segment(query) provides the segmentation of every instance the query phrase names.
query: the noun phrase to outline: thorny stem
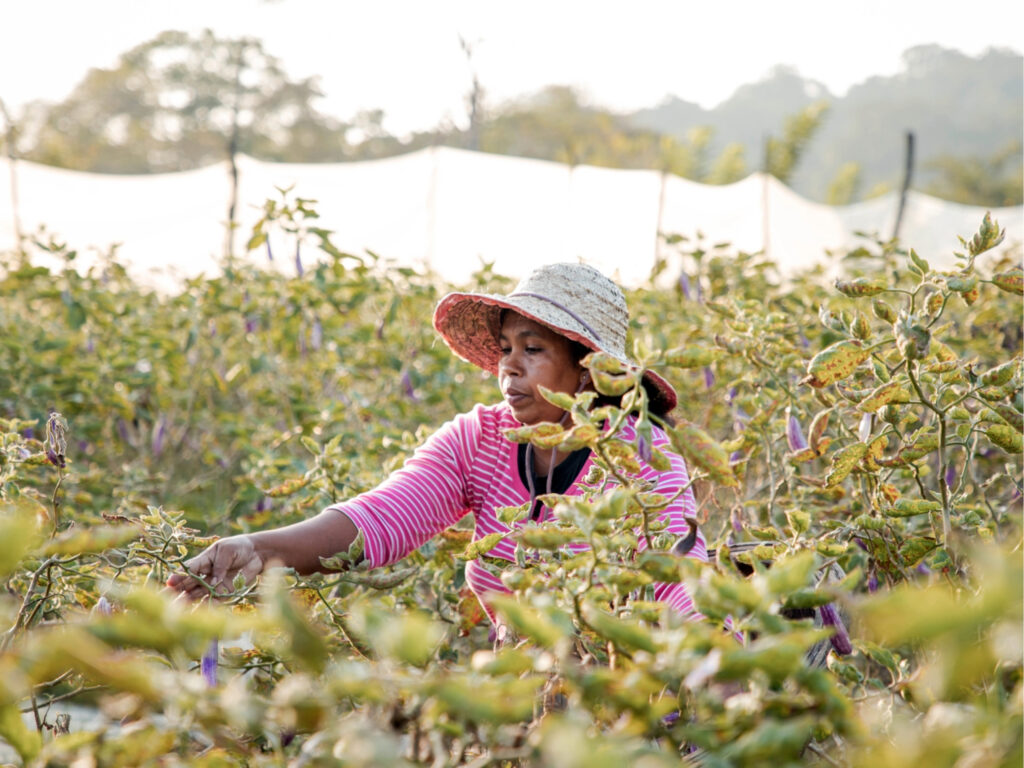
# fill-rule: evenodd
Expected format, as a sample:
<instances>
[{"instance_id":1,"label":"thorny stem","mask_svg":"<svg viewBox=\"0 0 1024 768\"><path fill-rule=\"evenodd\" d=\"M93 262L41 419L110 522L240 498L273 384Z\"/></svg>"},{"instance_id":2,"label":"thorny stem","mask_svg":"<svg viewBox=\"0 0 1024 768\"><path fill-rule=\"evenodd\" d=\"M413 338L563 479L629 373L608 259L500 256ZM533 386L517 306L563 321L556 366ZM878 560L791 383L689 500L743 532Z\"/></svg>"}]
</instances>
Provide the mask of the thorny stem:
<instances>
[{"instance_id":1,"label":"thorny stem","mask_svg":"<svg viewBox=\"0 0 1024 768\"><path fill-rule=\"evenodd\" d=\"M773 461L771 441L767 433L762 430L762 435L766 448L766 466L769 477L769 482L770 492L768 502L768 519L770 524L774 526L773 512L774 508L777 487L774 478Z\"/></svg>"},{"instance_id":2,"label":"thorny stem","mask_svg":"<svg viewBox=\"0 0 1024 768\"><path fill-rule=\"evenodd\" d=\"M72 691L57 695L50 698L40 704L44 709L55 703L73 698L81 694L103 689L107 686L101 685L87 686L83 685ZM27 713L36 709L37 705L34 695L29 706L21 708L21 713ZM37 715L37 723L38 721L38 713Z\"/></svg>"},{"instance_id":3,"label":"thorny stem","mask_svg":"<svg viewBox=\"0 0 1024 768\"><path fill-rule=\"evenodd\" d=\"M596 446L598 454L608 467L611 473L624 489L630 487L628 479L614 464L610 459L604 447L603 442L599 441ZM640 500L638 498L636 502L640 505L641 509L643 525L643 536L648 548L653 550L653 544L649 529L648 513L649 507Z\"/></svg>"},{"instance_id":4,"label":"thorny stem","mask_svg":"<svg viewBox=\"0 0 1024 768\"><path fill-rule=\"evenodd\" d=\"M0 643L0 652L7 650L17 631L23 624L28 613L34 591L43 572L48 570L56 561L52 556L42 563L32 576L20 608L11 627L5 632ZM46 591L48 596L49 586Z\"/></svg>"},{"instance_id":5,"label":"thorny stem","mask_svg":"<svg viewBox=\"0 0 1024 768\"><path fill-rule=\"evenodd\" d=\"M894 337L889 336L874 344L868 347L867 350L870 353L877 348L881 347L886 346L894 341Z\"/></svg>"},{"instance_id":6,"label":"thorny stem","mask_svg":"<svg viewBox=\"0 0 1024 768\"><path fill-rule=\"evenodd\" d=\"M827 753L812 742L808 744L807 748L819 757L823 759L831 765L840 768L841 764L829 757Z\"/></svg>"},{"instance_id":7,"label":"thorny stem","mask_svg":"<svg viewBox=\"0 0 1024 768\"><path fill-rule=\"evenodd\" d=\"M944 474L946 469L945 464L945 455L947 436L947 428L944 410L939 408L926 397L915 375L914 366L908 362L907 369L908 378L920 398L922 403L936 414L939 426L939 444L938 448L939 466L939 486L942 497L943 545L949 550L951 535L951 520L949 492L945 482Z\"/></svg>"},{"instance_id":8,"label":"thorny stem","mask_svg":"<svg viewBox=\"0 0 1024 768\"><path fill-rule=\"evenodd\" d=\"M58 479L53 492L51 500L51 504L53 511L53 528L51 536L56 536L59 528L61 501L60 503L59 495L62 485L64 477L64 473L62 469L58 468Z\"/></svg>"}]
</instances>

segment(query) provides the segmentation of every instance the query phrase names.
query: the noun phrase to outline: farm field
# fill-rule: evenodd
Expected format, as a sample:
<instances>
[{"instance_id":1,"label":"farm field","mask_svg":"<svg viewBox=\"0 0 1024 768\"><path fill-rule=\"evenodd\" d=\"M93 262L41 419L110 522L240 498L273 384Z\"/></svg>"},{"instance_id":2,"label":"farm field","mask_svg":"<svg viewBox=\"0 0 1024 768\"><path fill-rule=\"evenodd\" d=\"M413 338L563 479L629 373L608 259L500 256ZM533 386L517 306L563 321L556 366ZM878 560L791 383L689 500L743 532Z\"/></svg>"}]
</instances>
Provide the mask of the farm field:
<instances>
[{"instance_id":1,"label":"farm field","mask_svg":"<svg viewBox=\"0 0 1024 768\"><path fill-rule=\"evenodd\" d=\"M522 510L503 510L523 561L503 577L512 594L496 603L513 634L497 647L464 575L468 559L487 566L493 537L474 542L470 518L391 567L302 576L280 568L214 604L186 605L160 589L168 575L217 536L288 524L375 486L441 424L476 404L499 400L495 380L453 356L429 325L433 307L448 289L503 293L516 282L483 266L466 286L337 250L323 232L300 244L323 259L291 276L257 269L253 254L224 264L221 277L191 279L183 292L164 296L134 284L114 254L81 276L69 246L50 241L0 257L0 724L1 759L25 766L670 766L701 756L702 765L996 766L1021 764L1024 691L1022 684L1022 273L1020 248L993 254L1004 233L988 216L963 237L954 269L937 271L907 244L868 239L842 261L844 273L833 285L813 271L784 275L772 261L692 236L670 235L649 286L628 292L634 357L675 385L681 402L667 431L691 469L704 533L717 555L707 566L674 556L656 518L665 503L630 475L639 457L657 466L658 450L616 438L625 411L653 423L637 374L594 360L599 390L624 395L621 407L588 413L584 394L571 404L576 428L531 435L549 446L576 441L591 447L600 464L584 501L553 500L556 522L523 525ZM686 581L706 621L683 623L652 599L654 582ZM43 253L67 268L33 267L31 256ZM591 545L582 555L564 546L574 540Z\"/></svg>"}]
</instances>

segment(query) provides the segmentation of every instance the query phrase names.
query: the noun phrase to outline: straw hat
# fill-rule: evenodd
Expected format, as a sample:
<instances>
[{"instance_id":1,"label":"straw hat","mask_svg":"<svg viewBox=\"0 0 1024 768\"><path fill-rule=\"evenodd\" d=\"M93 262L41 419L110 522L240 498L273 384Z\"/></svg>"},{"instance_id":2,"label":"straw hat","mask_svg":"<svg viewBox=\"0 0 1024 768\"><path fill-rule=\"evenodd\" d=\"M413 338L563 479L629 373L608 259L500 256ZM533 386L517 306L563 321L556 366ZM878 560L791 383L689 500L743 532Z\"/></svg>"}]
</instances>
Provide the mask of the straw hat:
<instances>
[{"instance_id":1,"label":"straw hat","mask_svg":"<svg viewBox=\"0 0 1024 768\"><path fill-rule=\"evenodd\" d=\"M628 311L623 293L617 285L594 268L584 264L560 263L540 267L520 282L511 294L505 295L450 293L439 302L433 317L434 327L458 357L496 375L500 351L498 342L501 310L510 309L592 350L604 352L635 368L636 364L626 355L625 347L628 324ZM678 398L671 385L656 373L645 371L644 382L654 412L667 413L675 407Z\"/></svg>"}]
</instances>

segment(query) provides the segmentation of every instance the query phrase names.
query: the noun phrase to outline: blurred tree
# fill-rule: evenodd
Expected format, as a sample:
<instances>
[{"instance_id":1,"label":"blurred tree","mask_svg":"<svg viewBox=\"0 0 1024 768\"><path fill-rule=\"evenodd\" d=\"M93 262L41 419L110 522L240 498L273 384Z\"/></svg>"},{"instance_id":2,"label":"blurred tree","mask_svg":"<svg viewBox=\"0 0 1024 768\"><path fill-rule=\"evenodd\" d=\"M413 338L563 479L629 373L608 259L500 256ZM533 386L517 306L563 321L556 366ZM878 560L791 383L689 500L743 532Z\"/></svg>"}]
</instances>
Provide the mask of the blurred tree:
<instances>
[{"instance_id":1,"label":"blurred tree","mask_svg":"<svg viewBox=\"0 0 1024 768\"><path fill-rule=\"evenodd\" d=\"M1020 205L1024 202L1024 174L1022 170L1022 143L1018 140L1009 144L989 157L957 157L944 154L925 165L938 173L938 178L925 188L927 192L936 196L959 203L998 207Z\"/></svg>"},{"instance_id":2,"label":"blurred tree","mask_svg":"<svg viewBox=\"0 0 1024 768\"><path fill-rule=\"evenodd\" d=\"M236 156L241 152L272 160L318 160L341 159L344 150L342 124L319 113L312 104L320 95L315 79L289 80L278 59L264 51L261 41L251 38L219 39L208 30L194 37L183 32L167 31L123 54L112 69L92 69L67 100L51 107L26 156L31 160L82 170L124 173L189 169L228 159L233 191L228 213L229 227L234 223L237 180Z\"/></svg>"},{"instance_id":3,"label":"blurred tree","mask_svg":"<svg viewBox=\"0 0 1024 768\"><path fill-rule=\"evenodd\" d=\"M713 165L709 173L703 180L710 184L729 184L740 180L748 174L745 157L745 149L743 145L738 143L732 143L726 146Z\"/></svg>"},{"instance_id":4,"label":"blurred tree","mask_svg":"<svg viewBox=\"0 0 1024 768\"><path fill-rule=\"evenodd\" d=\"M479 78L473 59L477 43L470 43L460 35L459 40L460 46L466 58L471 76L471 87L466 96L467 111L469 118L469 128L467 134L468 141L467 145L469 149L480 150L480 130L484 115L483 108L484 90Z\"/></svg>"},{"instance_id":5,"label":"blurred tree","mask_svg":"<svg viewBox=\"0 0 1024 768\"><path fill-rule=\"evenodd\" d=\"M794 115L787 118L781 138L771 137L766 141L764 170L784 183L788 183L800 159L814 135L821 126L828 109L828 102L821 101L804 108Z\"/></svg>"},{"instance_id":6,"label":"blurred tree","mask_svg":"<svg viewBox=\"0 0 1024 768\"><path fill-rule=\"evenodd\" d=\"M586 104L576 90L568 86L550 86L528 99L506 106L483 124L480 147L483 151L560 161L571 165L584 164L606 167L657 169L690 178L699 178L705 165L710 132L702 128L693 129L684 140L634 127L623 116Z\"/></svg>"},{"instance_id":7,"label":"blurred tree","mask_svg":"<svg viewBox=\"0 0 1024 768\"><path fill-rule=\"evenodd\" d=\"M861 169L857 163L846 162L839 170L827 189L826 202L831 205L846 205L852 202L860 185L861 175Z\"/></svg>"},{"instance_id":8,"label":"blurred tree","mask_svg":"<svg viewBox=\"0 0 1024 768\"><path fill-rule=\"evenodd\" d=\"M32 160L70 168L103 172L132 173L186 170L222 160L231 152L241 152L262 158L307 161L342 158L345 125L318 112L312 104L321 96L315 78L292 80L284 72L278 59L265 51L260 41L251 38L219 39L208 30L194 37L183 32L167 31L123 54L112 69L92 69L66 100L47 109L45 125L39 127L24 155Z\"/></svg>"}]
</instances>

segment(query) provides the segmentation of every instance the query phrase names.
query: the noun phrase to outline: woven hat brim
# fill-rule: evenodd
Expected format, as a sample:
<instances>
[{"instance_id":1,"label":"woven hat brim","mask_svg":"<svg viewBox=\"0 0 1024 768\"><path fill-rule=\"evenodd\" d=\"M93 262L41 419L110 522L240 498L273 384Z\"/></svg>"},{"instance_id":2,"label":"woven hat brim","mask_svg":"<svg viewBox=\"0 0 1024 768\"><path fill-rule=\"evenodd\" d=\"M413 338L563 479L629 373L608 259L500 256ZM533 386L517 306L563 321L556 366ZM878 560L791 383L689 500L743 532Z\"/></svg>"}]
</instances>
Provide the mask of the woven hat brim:
<instances>
[{"instance_id":1,"label":"woven hat brim","mask_svg":"<svg viewBox=\"0 0 1024 768\"><path fill-rule=\"evenodd\" d=\"M592 350L610 354L625 364L635 368L635 364L621 353L604 347L575 319L558 308L528 296L518 297L470 293L449 293L439 303L433 315L433 326L450 349L460 358L496 376L500 354L499 339L501 310L506 309L512 310ZM673 386L654 371L644 371L644 382L655 409L667 413L674 409L677 403L677 396Z\"/></svg>"}]
</instances>

